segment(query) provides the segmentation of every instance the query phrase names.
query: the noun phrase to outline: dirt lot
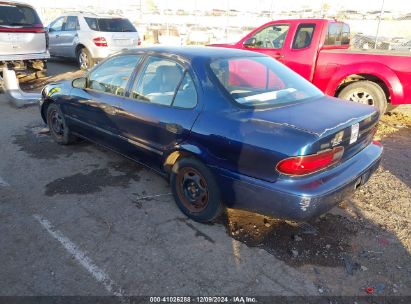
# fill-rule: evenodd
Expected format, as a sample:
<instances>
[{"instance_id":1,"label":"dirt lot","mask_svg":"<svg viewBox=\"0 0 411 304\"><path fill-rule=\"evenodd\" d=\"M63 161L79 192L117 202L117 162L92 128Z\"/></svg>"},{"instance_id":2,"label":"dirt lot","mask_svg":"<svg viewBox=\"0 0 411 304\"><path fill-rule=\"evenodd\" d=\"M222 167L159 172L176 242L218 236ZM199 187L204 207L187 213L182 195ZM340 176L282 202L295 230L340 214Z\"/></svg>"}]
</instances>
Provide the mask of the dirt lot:
<instances>
[{"instance_id":1,"label":"dirt lot","mask_svg":"<svg viewBox=\"0 0 411 304\"><path fill-rule=\"evenodd\" d=\"M41 130L44 126L35 107L16 109L5 103L0 94L0 211L1 244L0 259L4 265L0 279L0 295L102 295L111 294L144 295L205 295L228 294L257 295L368 295L396 295L411 296L411 119L409 107L401 107L382 118L376 138L382 141L385 151L381 167L365 186L359 189L355 196L318 219L309 223L297 223L279 220L232 209L214 225L202 225L188 220L176 209L167 182L152 172L118 156L86 142L67 147L58 146ZM36 90L47 82L59 79L74 77L81 74L69 63L55 62L50 65L54 77L26 84L25 89Z\"/></svg>"}]
</instances>

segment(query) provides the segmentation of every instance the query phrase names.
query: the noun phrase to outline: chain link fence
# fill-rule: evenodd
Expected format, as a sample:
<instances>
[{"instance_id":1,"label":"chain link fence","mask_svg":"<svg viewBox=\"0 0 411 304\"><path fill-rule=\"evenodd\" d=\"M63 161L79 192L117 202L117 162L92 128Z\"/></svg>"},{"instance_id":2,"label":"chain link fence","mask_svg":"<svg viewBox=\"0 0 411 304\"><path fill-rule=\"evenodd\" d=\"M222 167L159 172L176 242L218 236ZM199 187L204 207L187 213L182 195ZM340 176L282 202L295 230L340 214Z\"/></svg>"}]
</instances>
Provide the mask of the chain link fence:
<instances>
[{"instance_id":1,"label":"chain link fence","mask_svg":"<svg viewBox=\"0 0 411 304\"><path fill-rule=\"evenodd\" d=\"M206 1L194 0L187 1L183 0L168 1L164 0L118 0L114 5L104 1L79 1L74 0L71 7L57 0L52 9L45 4L41 6L35 3L38 7L45 23L47 24L65 11L76 10L122 15L130 19L136 26L144 39L143 44L203 44L225 42L236 42L254 28L271 20L295 18L333 18L344 21L351 26L351 42L352 48L361 49L376 49L411 52L411 3L394 0L359 1L351 0L340 1L334 0L315 0L311 1L293 0L289 4L275 0L238 1L232 0L210 0Z\"/></svg>"}]
</instances>

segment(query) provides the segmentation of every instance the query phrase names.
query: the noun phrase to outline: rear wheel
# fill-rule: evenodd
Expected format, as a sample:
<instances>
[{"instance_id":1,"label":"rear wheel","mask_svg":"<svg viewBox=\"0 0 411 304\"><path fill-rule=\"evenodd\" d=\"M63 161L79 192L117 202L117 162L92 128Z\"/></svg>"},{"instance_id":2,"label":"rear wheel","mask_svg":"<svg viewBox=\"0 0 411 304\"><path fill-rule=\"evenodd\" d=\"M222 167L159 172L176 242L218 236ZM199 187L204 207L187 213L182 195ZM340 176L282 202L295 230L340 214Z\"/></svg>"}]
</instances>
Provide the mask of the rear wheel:
<instances>
[{"instance_id":1,"label":"rear wheel","mask_svg":"<svg viewBox=\"0 0 411 304\"><path fill-rule=\"evenodd\" d=\"M348 85L339 93L338 97L342 99L348 100L364 104L376 107L380 113L384 114L387 108L387 99L385 94L382 88L377 84L373 82L364 80L355 82Z\"/></svg>"},{"instance_id":2,"label":"rear wheel","mask_svg":"<svg viewBox=\"0 0 411 304\"><path fill-rule=\"evenodd\" d=\"M51 135L56 142L63 145L67 145L76 142L76 136L72 135L67 125L64 117L58 105L53 103L48 106L47 111L47 124L49 128Z\"/></svg>"},{"instance_id":3,"label":"rear wheel","mask_svg":"<svg viewBox=\"0 0 411 304\"><path fill-rule=\"evenodd\" d=\"M193 158L184 158L176 162L172 169L171 176L171 185L174 198L180 210L190 218L199 222L211 222L221 215L224 210L224 207L218 186L211 171L203 164L199 161Z\"/></svg>"},{"instance_id":4,"label":"rear wheel","mask_svg":"<svg viewBox=\"0 0 411 304\"><path fill-rule=\"evenodd\" d=\"M80 48L77 53L77 58L79 66L79 68L83 70L87 70L93 67L95 63L92 57L90 52L85 48Z\"/></svg>"}]
</instances>

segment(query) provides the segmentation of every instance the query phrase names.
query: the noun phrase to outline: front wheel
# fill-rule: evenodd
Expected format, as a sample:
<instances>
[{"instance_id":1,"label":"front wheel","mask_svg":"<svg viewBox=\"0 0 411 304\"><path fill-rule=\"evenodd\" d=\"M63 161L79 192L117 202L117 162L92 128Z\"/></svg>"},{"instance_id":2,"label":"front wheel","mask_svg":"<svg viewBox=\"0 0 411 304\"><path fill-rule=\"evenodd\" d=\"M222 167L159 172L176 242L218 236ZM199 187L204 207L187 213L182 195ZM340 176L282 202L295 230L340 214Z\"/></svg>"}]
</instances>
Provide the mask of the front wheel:
<instances>
[{"instance_id":1,"label":"front wheel","mask_svg":"<svg viewBox=\"0 0 411 304\"><path fill-rule=\"evenodd\" d=\"M50 133L53 138L58 144L67 145L75 142L76 138L70 131L67 125L64 117L58 105L53 103L48 106L47 111L47 124L49 128Z\"/></svg>"},{"instance_id":2,"label":"front wheel","mask_svg":"<svg viewBox=\"0 0 411 304\"><path fill-rule=\"evenodd\" d=\"M338 97L342 99L348 100L364 104L376 107L382 115L385 113L387 108L387 99L385 94L382 88L377 84L373 82L364 80L355 82L348 85L339 93Z\"/></svg>"},{"instance_id":3,"label":"front wheel","mask_svg":"<svg viewBox=\"0 0 411 304\"><path fill-rule=\"evenodd\" d=\"M224 210L224 207L218 186L211 171L201 162L193 158L184 158L176 162L172 169L171 176L171 185L174 198L180 210L190 218L199 222L211 222L220 216Z\"/></svg>"}]
</instances>

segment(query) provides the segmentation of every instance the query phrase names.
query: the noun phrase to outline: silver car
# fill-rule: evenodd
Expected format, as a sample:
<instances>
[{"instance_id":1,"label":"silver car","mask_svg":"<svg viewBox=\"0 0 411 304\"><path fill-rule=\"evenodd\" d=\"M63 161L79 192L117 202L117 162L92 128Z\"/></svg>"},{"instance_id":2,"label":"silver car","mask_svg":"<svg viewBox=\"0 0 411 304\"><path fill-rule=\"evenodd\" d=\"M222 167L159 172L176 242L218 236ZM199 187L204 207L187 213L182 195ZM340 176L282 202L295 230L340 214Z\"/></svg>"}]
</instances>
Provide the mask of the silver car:
<instances>
[{"instance_id":1,"label":"silver car","mask_svg":"<svg viewBox=\"0 0 411 304\"><path fill-rule=\"evenodd\" d=\"M113 54L123 50L137 48L141 43L137 30L128 19L119 16L107 15L98 15L93 13L73 12L60 17L53 21L48 27L49 39L49 49L52 56L61 57L73 58L77 59L80 69L89 69L97 62Z\"/></svg>"},{"instance_id":2,"label":"silver car","mask_svg":"<svg viewBox=\"0 0 411 304\"><path fill-rule=\"evenodd\" d=\"M50 55L47 49L47 34L38 15L32 6L23 3L0 1L0 69L5 66L16 71L17 75L27 76L33 74L37 76L44 76L46 68L46 62Z\"/></svg>"}]
</instances>

